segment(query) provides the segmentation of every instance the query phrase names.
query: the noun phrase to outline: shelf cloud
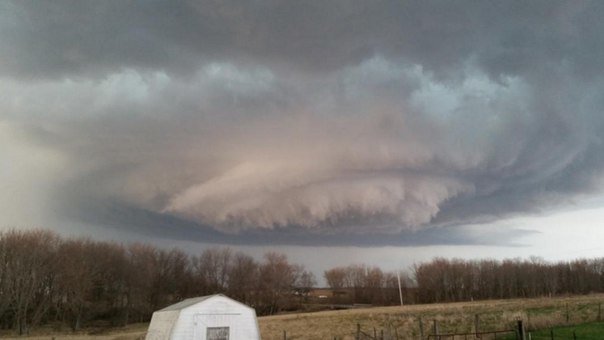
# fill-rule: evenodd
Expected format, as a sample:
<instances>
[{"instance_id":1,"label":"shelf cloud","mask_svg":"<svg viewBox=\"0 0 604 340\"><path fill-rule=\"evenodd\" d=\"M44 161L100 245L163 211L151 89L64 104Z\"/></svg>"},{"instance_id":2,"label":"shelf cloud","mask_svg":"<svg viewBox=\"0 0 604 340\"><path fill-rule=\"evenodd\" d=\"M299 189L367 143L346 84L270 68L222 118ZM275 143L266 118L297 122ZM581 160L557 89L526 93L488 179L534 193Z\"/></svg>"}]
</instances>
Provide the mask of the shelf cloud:
<instances>
[{"instance_id":1,"label":"shelf cloud","mask_svg":"<svg viewBox=\"0 0 604 340\"><path fill-rule=\"evenodd\" d=\"M603 3L595 2L534 1L529 3L399 1L261 2L214 1L138 2L8 1L0 4L0 43L11 47L0 50L0 149L5 168L0 174L1 225L42 224L49 221L133 227L139 215L215 232L231 239L254 239L256 233L286 242L333 239L372 235L373 243L388 244L417 232L439 243L446 242L435 230L443 233L464 230L464 226L553 209L601 192L604 167L604 99ZM28 202L34 196L39 208L32 212L13 202ZM450 242L464 243L463 231ZM483 242L468 234L467 243Z\"/></svg>"}]
</instances>

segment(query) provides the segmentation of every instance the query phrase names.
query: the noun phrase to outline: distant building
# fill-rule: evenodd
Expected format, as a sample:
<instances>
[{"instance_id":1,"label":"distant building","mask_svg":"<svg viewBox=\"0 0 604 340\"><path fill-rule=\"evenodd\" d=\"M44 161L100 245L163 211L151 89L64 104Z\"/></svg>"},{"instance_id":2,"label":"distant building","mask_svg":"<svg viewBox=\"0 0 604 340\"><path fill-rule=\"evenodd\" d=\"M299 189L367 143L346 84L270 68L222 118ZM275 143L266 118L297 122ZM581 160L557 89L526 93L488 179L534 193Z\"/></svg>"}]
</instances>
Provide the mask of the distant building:
<instances>
[{"instance_id":1,"label":"distant building","mask_svg":"<svg viewBox=\"0 0 604 340\"><path fill-rule=\"evenodd\" d=\"M260 335L255 310L250 307L221 294L213 295L188 299L155 312L153 314L145 340L237 340L241 339L260 340Z\"/></svg>"}]
</instances>

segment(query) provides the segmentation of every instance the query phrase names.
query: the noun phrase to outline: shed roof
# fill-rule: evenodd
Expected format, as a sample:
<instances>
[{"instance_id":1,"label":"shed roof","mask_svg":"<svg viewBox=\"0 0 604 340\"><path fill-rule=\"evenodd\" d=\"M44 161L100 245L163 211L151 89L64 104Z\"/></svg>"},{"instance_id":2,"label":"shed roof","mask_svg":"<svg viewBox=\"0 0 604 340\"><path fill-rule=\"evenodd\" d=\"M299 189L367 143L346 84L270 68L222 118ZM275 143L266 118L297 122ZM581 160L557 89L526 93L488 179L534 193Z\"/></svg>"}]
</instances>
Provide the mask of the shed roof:
<instances>
[{"instance_id":1,"label":"shed roof","mask_svg":"<svg viewBox=\"0 0 604 340\"><path fill-rule=\"evenodd\" d=\"M179 311L185 308L201 302L215 296L224 296L221 294L215 294L213 295L209 295L205 296L186 299L180 302L166 307L160 310L159 311L159 312L168 311Z\"/></svg>"}]
</instances>

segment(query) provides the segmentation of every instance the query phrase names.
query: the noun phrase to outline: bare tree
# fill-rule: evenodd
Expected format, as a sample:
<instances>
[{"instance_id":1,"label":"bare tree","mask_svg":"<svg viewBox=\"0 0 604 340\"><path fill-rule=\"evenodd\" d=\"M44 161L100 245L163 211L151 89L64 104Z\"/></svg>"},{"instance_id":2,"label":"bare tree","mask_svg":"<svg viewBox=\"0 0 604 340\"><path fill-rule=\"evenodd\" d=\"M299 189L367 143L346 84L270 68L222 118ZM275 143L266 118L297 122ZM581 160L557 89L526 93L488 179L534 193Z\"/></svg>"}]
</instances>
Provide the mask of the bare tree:
<instances>
[{"instance_id":1,"label":"bare tree","mask_svg":"<svg viewBox=\"0 0 604 340\"><path fill-rule=\"evenodd\" d=\"M248 303L254 304L256 302L252 299L254 296L254 292L257 288L257 284L259 276L258 270L259 264L250 256L239 252L234 255L232 262L229 268L228 280L229 284L228 289L228 294L232 297Z\"/></svg>"},{"instance_id":2,"label":"bare tree","mask_svg":"<svg viewBox=\"0 0 604 340\"><path fill-rule=\"evenodd\" d=\"M302 301L307 301L309 293L316 284L316 280L314 275L312 272L308 271L301 265L292 265L294 276L294 290L296 295L300 297Z\"/></svg>"},{"instance_id":3,"label":"bare tree","mask_svg":"<svg viewBox=\"0 0 604 340\"><path fill-rule=\"evenodd\" d=\"M274 314L281 310L289 299L292 293L295 280L294 269L288 262L286 255L273 252L265 253L264 262L260 265L259 272L260 270L259 286L261 297L261 303L265 312L269 314Z\"/></svg>"},{"instance_id":4,"label":"bare tree","mask_svg":"<svg viewBox=\"0 0 604 340\"><path fill-rule=\"evenodd\" d=\"M92 242L88 240L66 240L59 247L57 257L57 288L59 292L59 299L60 307L70 321L71 326L73 330L78 330L81 326L82 319L87 310L91 307L94 284L100 274L97 264L98 260L97 256L101 254L96 253Z\"/></svg>"},{"instance_id":5,"label":"bare tree","mask_svg":"<svg viewBox=\"0 0 604 340\"><path fill-rule=\"evenodd\" d=\"M136 243L130 245L127 249L127 254L128 266L130 270L127 274L127 290L126 288L128 315L134 315L138 322L142 322L153 312L152 299L151 293L156 272L157 264L157 249L149 245Z\"/></svg>"},{"instance_id":6,"label":"bare tree","mask_svg":"<svg viewBox=\"0 0 604 340\"><path fill-rule=\"evenodd\" d=\"M232 259L232 251L228 248L210 248L203 251L201 255L193 260L193 267L195 273L199 279L201 284L205 287L206 293L215 293L224 292L227 290L228 286L229 273Z\"/></svg>"},{"instance_id":7,"label":"bare tree","mask_svg":"<svg viewBox=\"0 0 604 340\"><path fill-rule=\"evenodd\" d=\"M6 274L10 283L5 287L13 317L13 325L19 334L29 333L29 328L38 324L43 316L51 307L54 279L54 269L56 250L59 240L56 234L48 231L35 230L37 231L8 231L2 236L5 240L5 266Z\"/></svg>"},{"instance_id":8,"label":"bare tree","mask_svg":"<svg viewBox=\"0 0 604 340\"><path fill-rule=\"evenodd\" d=\"M345 287L346 280L345 282L346 276L346 269L343 267L337 267L324 271L324 277L329 287L335 290L339 290Z\"/></svg>"}]
</instances>

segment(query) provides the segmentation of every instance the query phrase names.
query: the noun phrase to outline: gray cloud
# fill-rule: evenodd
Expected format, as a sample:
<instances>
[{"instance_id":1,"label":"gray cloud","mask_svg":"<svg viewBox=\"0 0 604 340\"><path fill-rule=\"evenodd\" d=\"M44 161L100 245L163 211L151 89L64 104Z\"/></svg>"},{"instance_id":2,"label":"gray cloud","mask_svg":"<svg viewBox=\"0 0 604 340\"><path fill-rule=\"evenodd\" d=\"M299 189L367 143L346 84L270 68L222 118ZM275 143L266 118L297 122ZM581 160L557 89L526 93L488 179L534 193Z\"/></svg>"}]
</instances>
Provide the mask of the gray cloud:
<instances>
[{"instance_id":1,"label":"gray cloud","mask_svg":"<svg viewBox=\"0 0 604 340\"><path fill-rule=\"evenodd\" d=\"M599 2L566 3L550 1L512 4L480 2L303 2L59 2L45 3L21 1L0 4L0 43L13 48L0 50L0 127L12 133L4 140L12 151L3 158L8 163L54 165L44 176L37 170L0 173L2 180L16 189L34 182L32 192L43 191L48 212L40 215L98 225L143 229L140 221L160 220L148 228L175 225L177 236L198 230L201 236L236 242L270 239L279 242L361 244L362 236L372 235L365 244L422 243L486 243L464 234L464 225L549 209L601 191L604 115L601 37L604 33Z\"/></svg>"},{"instance_id":2,"label":"gray cloud","mask_svg":"<svg viewBox=\"0 0 604 340\"><path fill-rule=\"evenodd\" d=\"M56 1L41 4L35 0L3 3L1 32L3 42L13 48L4 50L1 68L5 73L31 77L110 73L126 68L149 70L159 69L187 74L189 70L209 61L222 61L267 65L281 71L292 68L305 71L336 70L344 66L357 64L376 55L422 65L430 70L450 74L470 58L476 58L483 67L495 75L501 74L533 72L535 65L551 67L563 62L578 70L590 74L602 63L600 4L597 0L572 3L558 1L537 1L509 4L470 1L453 3L382 1L307 1L293 4L279 1L159 1L137 2L110 1L102 2Z\"/></svg>"}]
</instances>

